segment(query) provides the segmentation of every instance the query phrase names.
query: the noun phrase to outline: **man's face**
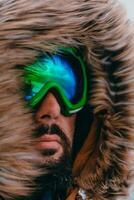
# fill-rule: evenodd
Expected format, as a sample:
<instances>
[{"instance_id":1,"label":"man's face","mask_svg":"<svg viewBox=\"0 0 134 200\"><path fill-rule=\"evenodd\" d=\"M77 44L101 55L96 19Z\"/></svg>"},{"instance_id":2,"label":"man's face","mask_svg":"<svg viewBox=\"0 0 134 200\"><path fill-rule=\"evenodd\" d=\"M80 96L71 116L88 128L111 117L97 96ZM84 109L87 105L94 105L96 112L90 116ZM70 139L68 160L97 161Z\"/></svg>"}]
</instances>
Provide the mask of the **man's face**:
<instances>
[{"instance_id":1,"label":"man's face","mask_svg":"<svg viewBox=\"0 0 134 200\"><path fill-rule=\"evenodd\" d=\"M72 145L75 126L76 117L76 113L68 117L63 115L61 112L61 109L59 104L56 98L53 93L49 92L48 92L46 96L44 98L37 110L35 115L35 119L37 123L39 135L37 135L37 142L36 146L37 150L41 151L43 155L44 158L43 163L53 164L58 163L59 163L61 159L65 156L70 156L71 152Z\"/></svg>"},{"instance_id":2,"label":"man's face","mask_svg":"<svg viewBox=\"0 0 134 200\"><path fill-rule=\"evenodd\" d=\"M67 187L72 184L72 178L71 173L72 165L72 147L74 134L75 130L76 114L73 114L81 110L85 106L87 99L87 85L86 68L85 63L83 59L77 50L73 48L61 48L59 54L43 55L36 61L31 65L24 67L24 80L26 84L25 93L24 99L29 102L29 106L35 109L35 121L37 128L36 133L35 131L36 143L35 148L41 153L42 157L43 170L45 178L39 179L43 186L46 185L54 188L58 188Z\"/></svg>"}]
</instances>

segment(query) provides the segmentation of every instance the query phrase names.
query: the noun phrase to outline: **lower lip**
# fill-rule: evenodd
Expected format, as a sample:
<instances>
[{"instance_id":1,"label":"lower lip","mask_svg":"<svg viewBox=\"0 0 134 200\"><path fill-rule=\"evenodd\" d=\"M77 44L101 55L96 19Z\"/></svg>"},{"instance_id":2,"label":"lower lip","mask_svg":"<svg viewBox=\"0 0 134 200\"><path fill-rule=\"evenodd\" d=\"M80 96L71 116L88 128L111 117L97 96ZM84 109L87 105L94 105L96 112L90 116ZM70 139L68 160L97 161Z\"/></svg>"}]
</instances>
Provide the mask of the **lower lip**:
<instances>
[{"instance_id":1,"label":"lower lip","mask_svg":"<svg viewBox=\"0 0 134 200\"><path fill-rule=\"evenodd\" d=\"M36 146L37 148L37 149L41 150L50 149L55 149L55 150L60 148L61 144L60 145L60 140L59 136L55 135L45 135L43 136L42 136Z\"/></svg>"},{"instance_id":2,"label":"lower lip","mask_svg":"<svg viewBox=\"0 0 134 200\"><path fill-rule=\"evenodd\" d=\"M51 141L47 142L48 141L45 142L44 140L43 142L39 142L37 145L37 149L41 150L50 149L55 149L55 150L60 148L61 145L59 143L55 141Z\"/></svg>"}]
</instances>

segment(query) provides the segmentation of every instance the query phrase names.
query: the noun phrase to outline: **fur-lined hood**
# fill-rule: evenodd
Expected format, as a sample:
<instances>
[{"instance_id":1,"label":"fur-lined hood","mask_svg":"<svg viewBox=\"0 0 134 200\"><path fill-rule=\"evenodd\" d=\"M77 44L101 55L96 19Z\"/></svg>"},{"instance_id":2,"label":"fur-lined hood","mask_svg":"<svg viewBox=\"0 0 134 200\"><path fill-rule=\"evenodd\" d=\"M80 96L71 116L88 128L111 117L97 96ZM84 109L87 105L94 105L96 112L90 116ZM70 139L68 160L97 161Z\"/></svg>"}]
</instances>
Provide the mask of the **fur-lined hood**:
<instances>
[{"instance_id":1,"label":"fur-lined hood","mask_svg":"<svg viewBox=\"0 0 134 200\"><path fill-rule=\"evenodd\" d=\"M85 160L79 166L80 157L76 159L73 171L76 181L76 185L88 191L88 192L94 200L118 199L119 196L127 194L133 173L132 165L134 124L134 43L132 27L124 16L124 12L120 5L111 0L37 0L1 0L0 3L0 93L0 125L1 129L0 134L0 194L1 198L7 199L27 194L31 188L32 180L40 173L36 168L37 153L33 151L31 135L34 125L30 111L25 107L20 89L21 86L20 71L16 66L22 66L33 62L40 53L46 51L51 51L58 46L84 46L86 49L87 62L90 70L90 87L89 103L93 110L94 120L93 126L84 146L79 155L83 156L84 151Z\"/></svg>"}]
</instances>

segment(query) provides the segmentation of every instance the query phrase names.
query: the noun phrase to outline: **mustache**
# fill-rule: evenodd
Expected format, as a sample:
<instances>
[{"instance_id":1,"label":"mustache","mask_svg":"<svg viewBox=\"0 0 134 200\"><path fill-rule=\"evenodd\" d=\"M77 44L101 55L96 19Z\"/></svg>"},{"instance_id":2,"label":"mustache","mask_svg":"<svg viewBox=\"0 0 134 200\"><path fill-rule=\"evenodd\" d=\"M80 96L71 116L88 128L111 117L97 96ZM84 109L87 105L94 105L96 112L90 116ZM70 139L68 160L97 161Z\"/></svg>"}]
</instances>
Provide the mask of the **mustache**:
<instances>
[{"instance_id":1,"label":"mustache","mask_svg":"<svg viewBox=\"0 0 134 200\"><path fill-rule=\"evenodd\" d=\"M34 133L34 137L37 138L42 136L43 135L48 134L52 135L54 134L58 135L61 139L61 141L64 143L62 144L69 147L70 145L70 141L68 137L66 135L68 134L64 134L66 133L56 124L49 125L45 124L46 125L41 125L38 127L36 129Z\"/></svg>"},{"instance_id":2,"label":"mustache","mask_svg":"<svg viewBox=\"0 0 134 200\"><path fill-rule=\"evenodd\" d=\"M65 134L63 130L57 125L55 124L51 124L53 125L40 125L40 126L36 128L34 135L35 137L39 137L45 134L51 134L49 135L55 134L61 137L63 137L63 134L65 137Z\"/></svg>"}]
</instances>

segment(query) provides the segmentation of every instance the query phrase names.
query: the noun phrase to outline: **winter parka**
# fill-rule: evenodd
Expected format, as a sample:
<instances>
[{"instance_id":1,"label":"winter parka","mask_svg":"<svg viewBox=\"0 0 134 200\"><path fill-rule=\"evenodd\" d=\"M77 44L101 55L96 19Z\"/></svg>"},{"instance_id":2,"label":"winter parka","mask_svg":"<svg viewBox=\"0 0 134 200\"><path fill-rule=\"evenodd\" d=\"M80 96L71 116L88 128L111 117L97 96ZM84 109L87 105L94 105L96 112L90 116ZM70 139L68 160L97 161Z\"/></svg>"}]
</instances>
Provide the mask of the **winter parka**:
<instances>
[{"instance_id":1,"label":"winter parka","mask_svg":"<svg viewBox=\"0 0 134 200\"><path fill-rule=\"evenodd\" d=\"M75 200L80 187L87 193L87 199L100 200L108 200L129 199L126 195L130 192L130 189L133 184L133 168L134 164L133 160L134 146L134 40L133 27L128 20L122 7L117 1L109 0L37 0L1 0L0 3L0 197L7 200L11 198L15 199L19 196L27 196L35 186L33 180L41 173L36 164L38 161L38 152L32 148L33 143L32 132L35 127L33 120L33 115L28 107L26 107L23 99L23 95L20 89L23 84L21 77L21 67L33 62L41 52L53 52L58 46L73 47L84 47L88 66L90 72L89 77L89 98L88 103L92 110L94 118L90 131L81 149L77 154L72 171L75 181L76 186L68 195L67 199Z\"/></svg>"}]
</instances>

